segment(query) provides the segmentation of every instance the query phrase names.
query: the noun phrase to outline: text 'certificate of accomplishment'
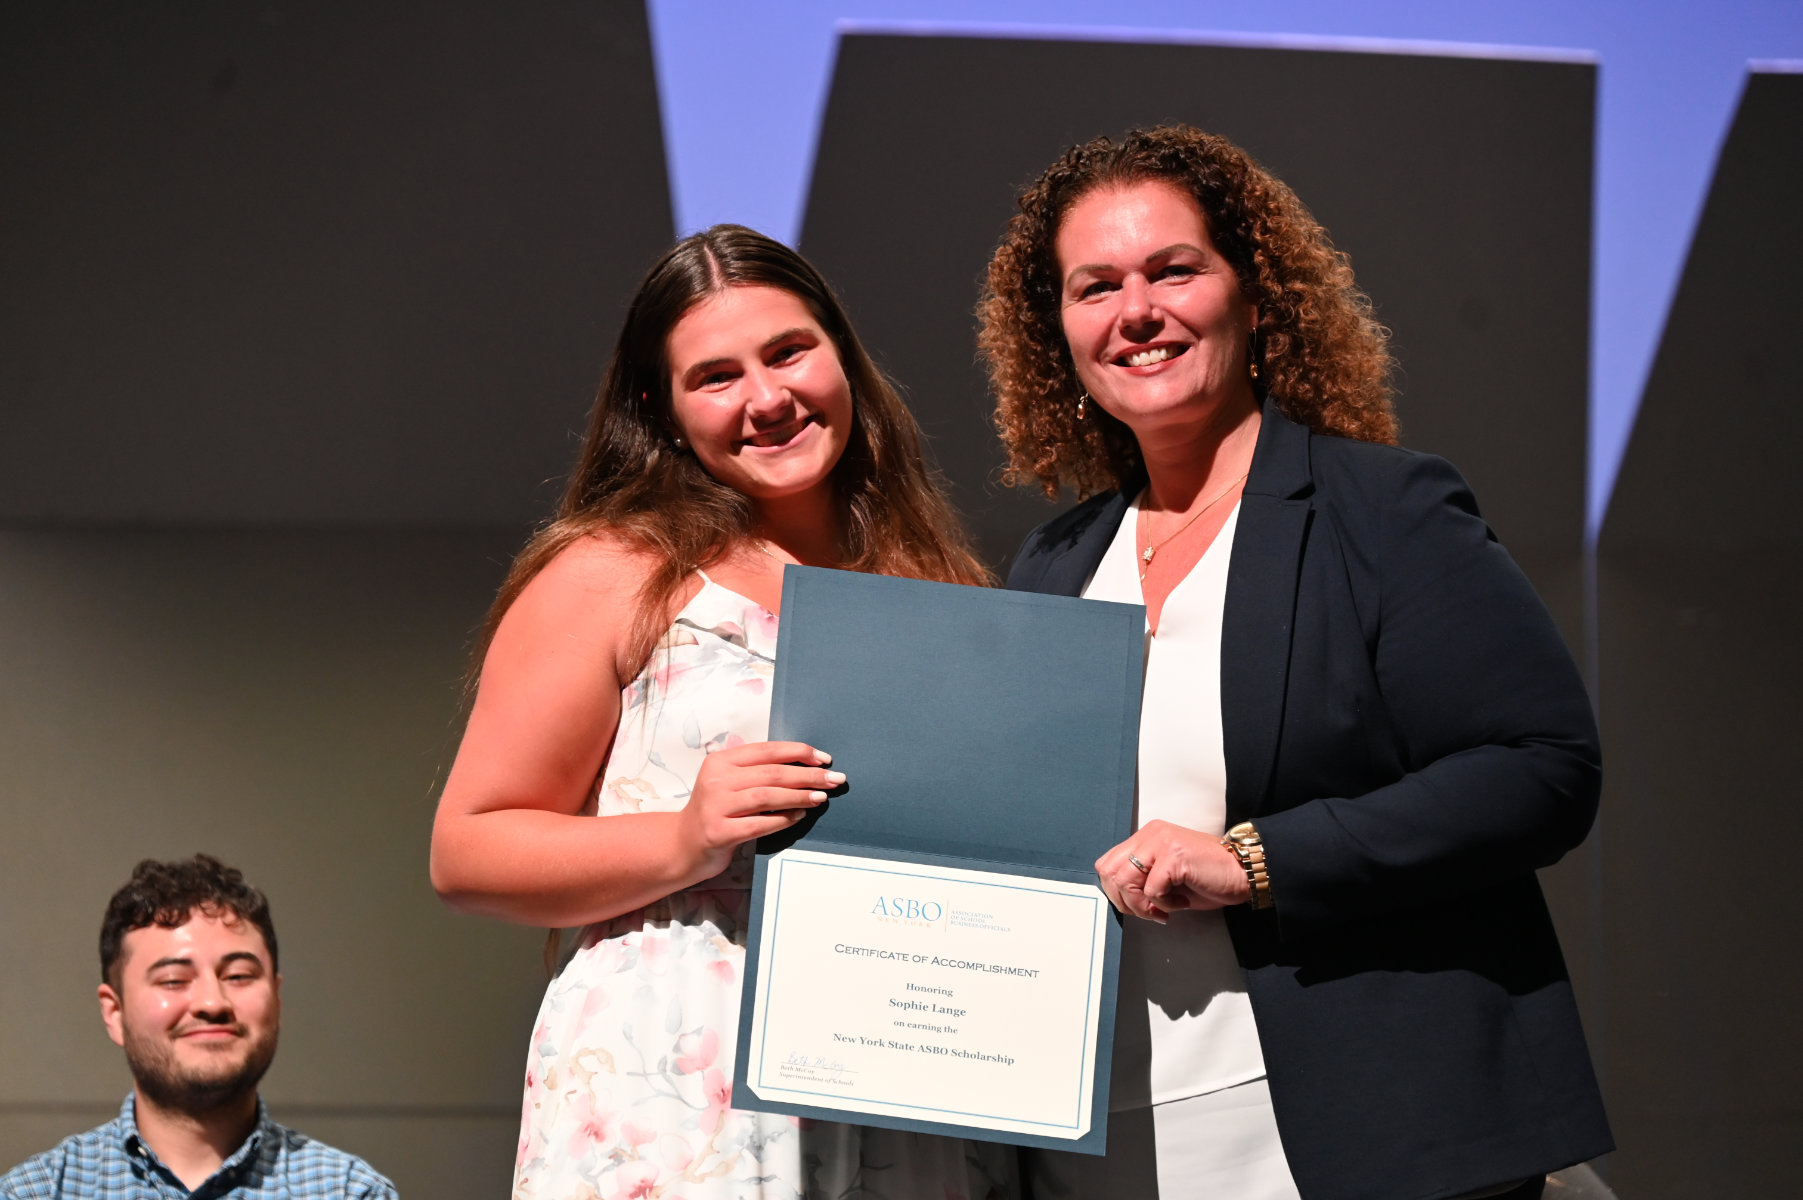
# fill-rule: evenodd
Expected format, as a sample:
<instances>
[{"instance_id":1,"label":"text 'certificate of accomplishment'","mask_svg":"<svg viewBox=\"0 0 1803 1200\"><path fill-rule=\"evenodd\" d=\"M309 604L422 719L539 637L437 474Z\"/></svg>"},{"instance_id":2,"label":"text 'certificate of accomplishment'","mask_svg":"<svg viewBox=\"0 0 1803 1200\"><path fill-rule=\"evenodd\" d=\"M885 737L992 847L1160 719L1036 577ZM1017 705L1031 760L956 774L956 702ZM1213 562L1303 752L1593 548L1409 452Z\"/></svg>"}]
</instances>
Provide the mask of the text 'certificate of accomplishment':
<instances>
[{"instance_id":1,"label":"text 'certificate of accomplishment'","mask_svg":"<svg viewBox=\"0 0 1803 1200\"><path fill-rule=\"evenodd\" d=\"M1011 1133L1077 1139L1089 1131L1109 908L1104 895L1092 884L808 851L794 846L770 860L762 930L763 959L751 1022L747 1083L761 1101L832 1107L847 1113L952 1123Z\"/></svg>"}]
</instances>

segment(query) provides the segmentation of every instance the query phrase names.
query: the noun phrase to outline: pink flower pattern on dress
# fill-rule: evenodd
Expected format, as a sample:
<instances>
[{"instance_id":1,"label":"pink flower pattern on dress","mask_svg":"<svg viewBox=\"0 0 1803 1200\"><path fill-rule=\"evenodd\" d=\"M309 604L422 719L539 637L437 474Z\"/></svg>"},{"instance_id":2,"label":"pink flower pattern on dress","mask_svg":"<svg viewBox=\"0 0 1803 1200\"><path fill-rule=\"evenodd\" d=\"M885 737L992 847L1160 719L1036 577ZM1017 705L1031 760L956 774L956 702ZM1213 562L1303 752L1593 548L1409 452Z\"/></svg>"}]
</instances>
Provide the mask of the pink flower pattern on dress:
<instances>
[{"instance_id":1,"label":"pink flower pattern on dress","mask_svg":"<svg viewBox=\"0 0 1803 1200\"><path fill-rule=\"evenodd\" d=\"M718 1034L713 1029L703 1029L698 1031L682 1035L677 1040L678 1055L673 1068L680 1074L687 1074L706 1069L713 1064L718 1054L719 1042Z\"/></svg>"},{"instance_id":2,"label":"pink flower pattern on dress","mask_svg":"<svg viewBox=\"0 0 1803 1200\"><path fill-rule=\"evenodd\" d=\"M656 1185L660 1171L655 1164L639 1160L622 1164L614 1173L615 1190L610 1194L610 1200L646 1200L659 1194Z\"/></svg>"},{"instance_id":3,"label":"pink flower pattern on dress","mask_svg":"<svg viewBox=\"0 0 1803 1200\"><path fill-rule=\"evenodd\" d=\"M513 1195L516 1200L773 1200L834 1196L895 1200L944 1195L989 1200L1015 1195L1011 1148L745 1112L730 1107L752 858L747 845L716 878L580 932L576 951L547 989L531 1040ZM778 619L750 601L708 581L684 608L644 671L622 691L622 718L594 799L597 816L681 810L701 764L715 750L766 738Z\"/></svg>"},{"instance_id":4,"label":"pink flower pattern on dress","mask_svg":"<svg viewBox=\"0 0 1803 1200\"><path fill-rule=\"evenodd\" d=\"M716 1132L725 1113L731 1102L732 1092L731 1084L717 1067L706 1071L703 1078L703 1093L707 1106L700 1118L699 1124L702 1131L711 1135Z\"/></svg>"},{"instance_id":5,"label":"pink flower pattern on dress","mask_svg":"<svg viewBox=\"0 0 1803 1200\"><path fill-rule=\"evenodd\" d=\"M595 1111L592 1097L579 1095L573 1106L571 1127L567 1153L572 1158L581 1158L587 1154L591 1144L604 1143L610 1139L610 1114Z\"/></svg>"}]
</instances>

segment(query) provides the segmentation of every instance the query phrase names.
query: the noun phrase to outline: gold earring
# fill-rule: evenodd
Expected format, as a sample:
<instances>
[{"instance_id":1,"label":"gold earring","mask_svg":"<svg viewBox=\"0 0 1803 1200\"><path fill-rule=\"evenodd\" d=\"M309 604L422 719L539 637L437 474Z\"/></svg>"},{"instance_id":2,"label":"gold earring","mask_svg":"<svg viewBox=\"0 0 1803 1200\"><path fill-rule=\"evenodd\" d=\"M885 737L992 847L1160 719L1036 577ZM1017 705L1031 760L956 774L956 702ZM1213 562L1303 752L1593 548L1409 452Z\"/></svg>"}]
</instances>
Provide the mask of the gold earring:
<instances>
[{"instance_id":1,"label":"gold earring","mask_svg":"<svg viewBox=\"0 0 1803 1200\"><path fill-rule=\"evenodd\" d=\"M1085 419L1085 407L1089 397L1086 390L1080 390L1079 399L1076 408L1076 418L1079 422Z\"/></svg>"},{"instance_id":2,"label":"gold earring","mask_svg":"<svg viewBox=\"0 0 1803 1200\"><path fill-rule=\"evenodd\" d=\"M1249 376L1251 380L1255 381L1259 379L1260 373L1258 362L1258 346L1257 331L1256 326L1249 332L1248 355Z\"/></svg>"}]
</instances>

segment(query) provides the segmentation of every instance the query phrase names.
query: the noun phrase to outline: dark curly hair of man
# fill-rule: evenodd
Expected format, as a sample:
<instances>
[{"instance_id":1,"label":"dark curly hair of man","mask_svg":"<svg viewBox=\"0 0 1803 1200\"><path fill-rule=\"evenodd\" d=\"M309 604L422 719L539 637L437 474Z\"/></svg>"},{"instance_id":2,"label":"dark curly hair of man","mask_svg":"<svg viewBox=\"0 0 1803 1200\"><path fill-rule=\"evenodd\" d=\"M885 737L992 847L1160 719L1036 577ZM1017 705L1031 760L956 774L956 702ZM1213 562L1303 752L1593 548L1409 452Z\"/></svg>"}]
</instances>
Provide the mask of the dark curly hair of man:
<instances>
[{"instance_id":1,"label":"dark curly hair of man","mask_svg":"<svg viewBox=\"0 0 1803 1200\"><path fill-rule=\"evenodd\" d=\"M110 898L98 941L103 981L116 988L120 985L116 975L126 933L154 925L172 929L182 925L196 912L221 919L228 915L258 928L268 949L272 973L277 967L277 941L266 897L244 881L241 872L206 854L195 854L191 859L175 861L143 860L137 864L129 881Z\"/></svg>"},{"instance_id":2,"label":"dark curly hair of man","mask_svg":"<svg viewBox=\"0 0 1803 1200\"><path fill-rule=\"evenodd\" d=\"M1254 348L1259 395L1269 395L1284 414L1318 432L1381 443L1397 440L1386 332L1374 319L1368 298L1358 289L1346 257L1288 187L1227 139L1182 125L1129 132L1118 144L1103 136L1069 150L1018 198L1019 207L989 265L986 286L977 310L981 323L979 343L997 400L996 423L1008 450L1007 483L1040 485L1050 497L1067 485L1081 496L1122 487L1137 475L1142 460L1129 428L1092 404L1082 422L1075 415L1080 388L1059 317L1062 283L1055 243L1062 221L1076 202L1098 189L1166 182L1197 202L1216 248L1236 272L1243 295L1258 311Z\"/></svg>"}]
</instances>

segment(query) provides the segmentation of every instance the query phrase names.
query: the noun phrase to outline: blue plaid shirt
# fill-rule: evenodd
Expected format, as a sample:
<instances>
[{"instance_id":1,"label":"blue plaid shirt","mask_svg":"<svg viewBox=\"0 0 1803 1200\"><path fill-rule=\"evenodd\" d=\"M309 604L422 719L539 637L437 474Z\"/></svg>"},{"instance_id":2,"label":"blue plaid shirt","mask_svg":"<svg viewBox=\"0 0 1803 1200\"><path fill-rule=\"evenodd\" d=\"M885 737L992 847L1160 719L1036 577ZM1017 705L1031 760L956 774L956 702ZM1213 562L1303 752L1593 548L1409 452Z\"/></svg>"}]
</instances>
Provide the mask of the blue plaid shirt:
<instances>
[{"instance_id":1,"label":"blue plaid shirt","mask_svg":"<svg viewBox=\"0 0 1803 1200\"><path fill-rule=\"evenodd\" d=\"M32 1157L0 1178L0 1200L166 1200L189 1197L200 1200L397 1200L393 1185L359 1159L273 1122L259 1099L258 1124L246 1140L212 1176L191 1193L137 1134L134 1096L127 1097L117 1118L92 1130L67 1138L52 1150Z\"/></svg>"}]
</instances>

